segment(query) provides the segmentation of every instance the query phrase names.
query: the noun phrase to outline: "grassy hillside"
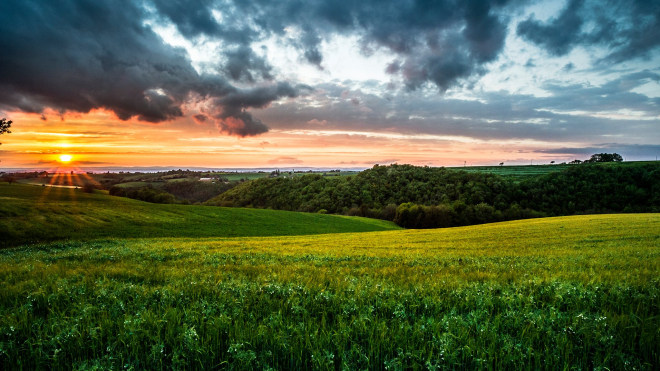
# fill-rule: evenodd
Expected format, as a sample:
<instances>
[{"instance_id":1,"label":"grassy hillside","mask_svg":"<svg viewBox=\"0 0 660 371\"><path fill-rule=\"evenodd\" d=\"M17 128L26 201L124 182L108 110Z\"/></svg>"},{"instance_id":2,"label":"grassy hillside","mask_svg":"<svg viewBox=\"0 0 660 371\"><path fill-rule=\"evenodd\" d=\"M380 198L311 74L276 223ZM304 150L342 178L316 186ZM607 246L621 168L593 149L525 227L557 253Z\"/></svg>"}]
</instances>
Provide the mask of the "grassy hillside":
<instances>
[{"instance_id":1,"label":"grassy hillside","mask_svg":"<svg viewBox=\"0 0 660 371\"><path fill-rule=\"evenodd\" d=\"M118 238L149 237L208 237L298 235L325 233L376 231L398 229L395 224L363 218L352 218L328 215L308 214L269 210L214 208L198 206L168 205L152 204L119 197L112 197L102 193L88 194L77 189L55 188L16 184L10 186L0 182L0 247L62 239L90 239L107 237Z\"/></svg>"},{"instance_id":2,"label":"grassy hillside","mask_svg":"<svg viewBox=\"0 0 660 371\"><path fill-rule=\"evenodd\" d=\"M456 167L450 169L482 173L493 174L512 179L519 180L527 179L565 170L579 168L582 166L589 166L589 164L546 164L542 165L516 165L494 166L478 166ZM598 166L621 168L619 167L634 167L646 165L658 165L658 163L653 161L631 161L627 162L594 163Z\"/></svg>"},{"instance_id":3,"label":"grassy hillside","mask_svg":"<svg viewBox=\"0 0 660 371\"><path fill-rule=\"evenodd\" d=\"M524 369L547 370L570 369L651 370L660 367L660 214L631 214L550 218L436 230L411 230L350 234L238 238L109 240L81 243L61 243L0 251L0 368L7 369L248 369L364 369L391 370Z\"/></svg>"}]
</instances>

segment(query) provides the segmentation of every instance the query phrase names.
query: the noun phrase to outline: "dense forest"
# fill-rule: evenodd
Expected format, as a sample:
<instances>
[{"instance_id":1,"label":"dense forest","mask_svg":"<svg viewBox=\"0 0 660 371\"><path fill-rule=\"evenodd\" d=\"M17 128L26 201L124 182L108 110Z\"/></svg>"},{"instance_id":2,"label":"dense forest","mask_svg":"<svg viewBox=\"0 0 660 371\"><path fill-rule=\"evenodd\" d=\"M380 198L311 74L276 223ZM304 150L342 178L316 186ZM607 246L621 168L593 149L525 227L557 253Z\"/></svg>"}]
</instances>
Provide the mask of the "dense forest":
<instances>
[{"instance_id":1,"label":"dense forest","mask_svg":"<svg viewBox=\"0 0 660 371\"><path fill-rule=\"evenodd\" d=\"M562 171L518 181L487 173L470 173L454 169L421 167L405 165L376 166L351 177L327 177L312 175L294 178L259 179L244 183L206 202L207 205L265 208L310 212L337 213L393 220L399 225L409 228L427 228L457 226L526 218L587 213L632 212L660 212L660 165L652 163L630 164L621 167L595 163L578 165Z\"/></svg>"}]
</instances>

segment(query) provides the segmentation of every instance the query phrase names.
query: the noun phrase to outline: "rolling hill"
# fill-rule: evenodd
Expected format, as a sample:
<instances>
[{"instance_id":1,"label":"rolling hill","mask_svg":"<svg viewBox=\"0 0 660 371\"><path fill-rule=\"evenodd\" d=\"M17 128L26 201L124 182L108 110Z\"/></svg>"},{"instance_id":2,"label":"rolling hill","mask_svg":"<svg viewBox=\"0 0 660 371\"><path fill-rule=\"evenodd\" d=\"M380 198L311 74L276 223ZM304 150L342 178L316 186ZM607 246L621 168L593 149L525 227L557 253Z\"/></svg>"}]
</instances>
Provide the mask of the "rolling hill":
<instances>
[{"instance_id":1,"label":"rolling hill","mask_svg":"<svg viewBox=\"0 0 660 371\"><path fill-rule=\"evenodd\" d=\"M153 204L119 197L112 197L100 192L89 194L77 189L58 188L16 184L12 185L0 184L0 247L65 239L82 240L104 238L169 237L220 237L298 235L327 233L376 231L400 229L393 223L364 218L298 213L273 210L218 208L199 206Z\"/></svg>"},{"instance_id":2,"label":"rolling hill","mask_svg":"<svg viewBox=\"0 0 660 371\"><path fill-rule=\"evenodd\" d=\"M83 242L62 242L0 251L0 369L236 369L441 369L655 369L660 363L660 214L630 214L547 218L454 228L272 237L112 239Z\"/></svg>"}]
</instances>

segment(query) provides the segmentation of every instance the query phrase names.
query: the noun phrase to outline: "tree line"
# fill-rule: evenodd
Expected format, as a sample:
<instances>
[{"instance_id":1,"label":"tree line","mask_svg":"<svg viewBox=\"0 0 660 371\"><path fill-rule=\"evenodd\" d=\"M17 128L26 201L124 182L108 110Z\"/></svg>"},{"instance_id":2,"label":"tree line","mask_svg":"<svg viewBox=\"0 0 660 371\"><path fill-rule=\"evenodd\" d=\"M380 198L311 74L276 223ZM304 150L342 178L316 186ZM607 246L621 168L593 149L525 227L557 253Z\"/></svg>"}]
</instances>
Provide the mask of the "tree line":
<instances>
[{"instance_id":1,"label":"tree line","mask_svg":"<svg viewBox=\"0 0 660 371\"><path fill-rule=\"evenodd\" d=\"M314 175L292 178L260 179L242 184L206 202L206 205L265 208L297 211L345 214L391 220L406 228L429 228L458 226L537 217L595 213L626 212L660 212L660 166L652 163L617 165L592 163L518 181L504 178L495 174L468 172L453 169L422 167L407 165L376 166L351 177L325 177Z\"/></svg>"}]
</instances>

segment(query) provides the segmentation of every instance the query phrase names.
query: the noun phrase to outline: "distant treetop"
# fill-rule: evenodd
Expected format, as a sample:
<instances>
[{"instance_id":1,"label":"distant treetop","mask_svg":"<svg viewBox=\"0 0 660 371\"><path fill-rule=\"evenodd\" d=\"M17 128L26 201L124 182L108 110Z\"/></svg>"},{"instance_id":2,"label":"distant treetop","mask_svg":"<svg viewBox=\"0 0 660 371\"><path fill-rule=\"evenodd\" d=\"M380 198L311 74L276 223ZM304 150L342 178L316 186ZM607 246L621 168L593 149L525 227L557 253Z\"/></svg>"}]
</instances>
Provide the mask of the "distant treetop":
<instances>
[{"instance_id":1,"label":"distant treetop","mask_svg":"<svg viewBox=\"0 0 660 371\"><path fill-rule=\"evenodd\" d=\"M8 121L4 118L0 119L0 134L9 133L11 133L11 131L9 130L13 122L11 121L12 120Z\"/></svg>"},{"instance_id":2,"label":"distant treetop","mask_svg":"<svg viewBox=\"0 0 660 371\"><path fill-rule=\"evenodd\" d=\"M607 153L599 153L601 154L596 154L592 155L590 159L583 162L588 163L609 162L622 162L623 160L622 156L616 153L609 154Z\"/></svg>"},{"instance_id":3,"label":"distant treetop","mask_svg":"<svg viewBox=\"0 0 660 371\"><path fill-rule=\"evenodd\" d=\"M0 119L0 135L6 133L11 133L11 131L9 130L13 122L11 121L12 120L8 121L4 118ZM1 142L0 145L2 144Z\"/></svg>"}]
</instances>

